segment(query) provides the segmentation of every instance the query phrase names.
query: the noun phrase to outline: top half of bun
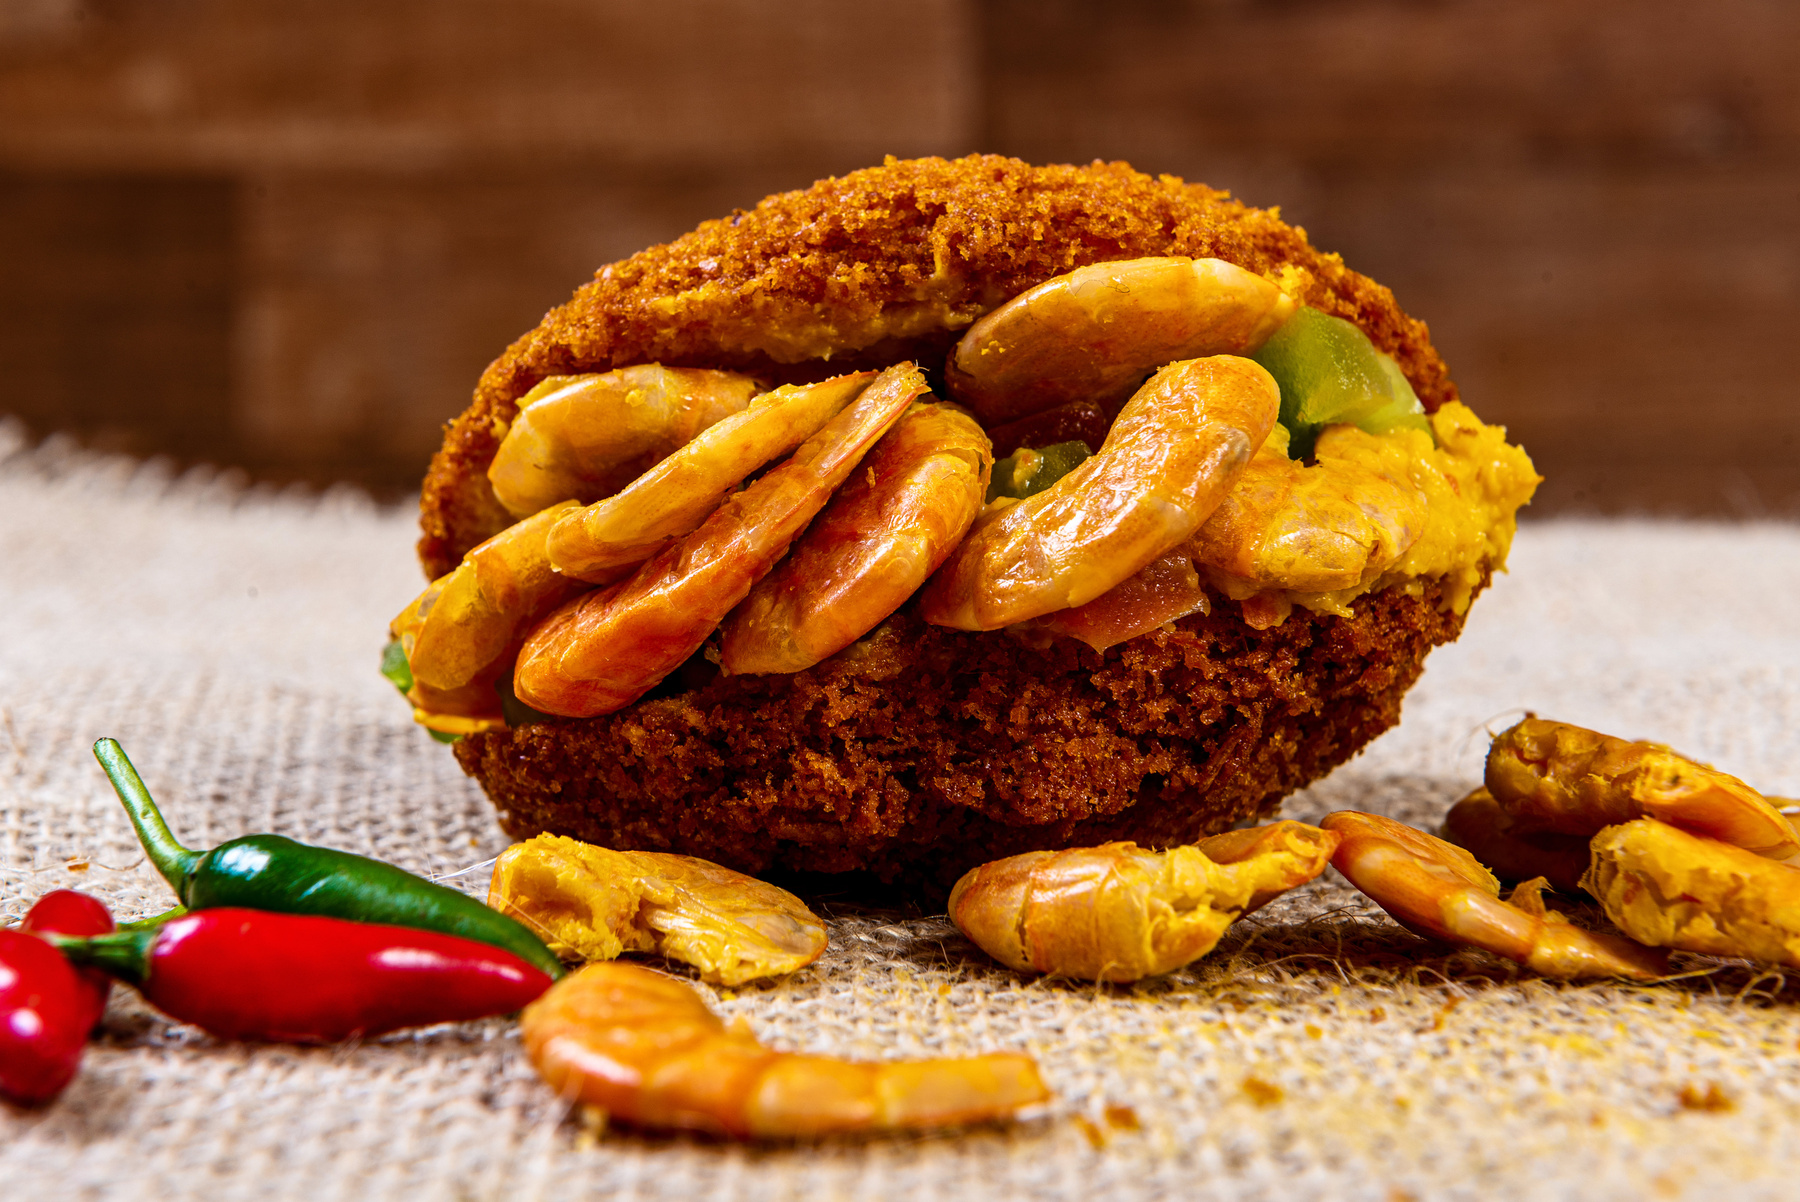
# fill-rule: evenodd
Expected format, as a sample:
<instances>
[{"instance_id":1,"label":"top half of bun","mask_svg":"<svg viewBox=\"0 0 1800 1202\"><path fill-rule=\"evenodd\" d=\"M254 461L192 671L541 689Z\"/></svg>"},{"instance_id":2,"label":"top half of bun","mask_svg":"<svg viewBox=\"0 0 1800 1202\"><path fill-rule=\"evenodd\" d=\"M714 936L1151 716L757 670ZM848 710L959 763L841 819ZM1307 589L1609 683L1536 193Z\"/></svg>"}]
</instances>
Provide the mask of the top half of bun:
<instances>
[{"instance_id":1,"label":"top half of bun","mask_svg":"<svg viewBox=\"0 0 1800 1202\"><path fill-rule=\"evenodd\" d=\"M469 407L449 425L422 488L420 560L429 578L451 570L467 550L512 522L494 498L484 474L521 396L546 376L610 370L638 363L739 369L781 383L912 358L933 369L973 319L1029 287L1085 264L1149 256L1216 257L1277 280L1303 303L1352 321L1397 362L1430 412L1458 395L1423 323L1402 312L1390 291L1312 246L1303 230L1203 185L1143 174L1122 163L1037 167L998 155L894 161L779 195L606 267L487 367Z\"/></svg>"}]
</instances>

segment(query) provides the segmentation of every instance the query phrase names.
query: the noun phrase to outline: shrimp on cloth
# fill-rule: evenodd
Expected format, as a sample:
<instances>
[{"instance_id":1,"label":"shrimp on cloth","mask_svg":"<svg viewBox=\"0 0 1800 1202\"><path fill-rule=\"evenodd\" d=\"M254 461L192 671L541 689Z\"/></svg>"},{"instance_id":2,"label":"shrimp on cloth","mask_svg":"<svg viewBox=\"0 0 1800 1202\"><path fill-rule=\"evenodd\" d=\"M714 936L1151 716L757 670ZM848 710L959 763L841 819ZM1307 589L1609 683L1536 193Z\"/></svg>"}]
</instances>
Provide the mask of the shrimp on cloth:
<instances>
[{"instance_id":1,"label":"shrimp on cloth","mask_svg":"<svg viewBox=\"0 0 1800 1202\"><path fill-rule=\"evenodd\" d=\"M754 979L789 974L815 961L827 947L827 928L799 899L784 889L697 858L653 852L619 852L549 834L509 847L495 863L487 904L537 932L555 954L607 961L628 950L658 953L696 967L704 981L735 986Z\"/></svg>"},{"instance_id":2,"label":"shrimp on cloth","mask_svg":"<svg viewBox=\"0 0 1800 1202\"><path fill-rule=\"evenodd\" d=\"M1338 835L1296 821L1226 833L1159 853L1127 843L1024 854L979 866L964 876L952 890L948 910L959 929L986 952L1015 970L1057 974L1082 979L1127 982L1173 971L1210 952L1233 920L1321 874L1339 843Z\"/></svg>"},{"instance_id":3,"label":"shrimp on cloth","mask_svg":"<svg viewBox=\"0 0 1800 1202\"><path fill-rule=\"evenodd\" d=\"M1000 1118L1051 1098L1030 1057L1017 1053L895 1062L859 1062L770 1050L741 1026L727 1027L692 988L676 979L637 965L606 961L571 973L522 1012L521 1034L529 1058L557 1094L638 1126L706 1131L737 1137L800 1137L845 1132L943 1127Z\"/></svg>"},{"instance_id":4,"label":"shrimp on cloth","mask_svg":"<svg viewBox=\"0 0 1800 1202\"><path fill-rule=\"evenodd\" d=\"M1647 944L1721 956L1742 957L1800 969L1800 868L1778 862L1725 842L1690 833L1648 817L1605 828L1592 840L1592 863L1582 885L1599 899L1609 918L1630 936Z\"/></svg>"},{"instance_id":5,"label":"shrimp on cloth","mask_svg":"<svg viewBox=\"0 0 1800 1202\"><path fill-rule=\"evenodd\" d=\"M448 431L422 490L420 558L435 580L486 539L562 505L539 554L568 589L548 617L521 602L494 622L515 635L464 689L490 687L506 713L442 719L467 732L454 749L520 839L549 831L606 847L695 855L739 871L872 872L936 897L975 864L1034 850L1122 842L1173 848L1266 812L1391 726L1428 650L1457 636L1471 600L1506 562L1516 515L1538 482L1527 456L1464 406L1426 330L1391 294L1278 218L1213 189L1112 164L1054 168L978 156L894 161L791 192L610 265L495 360ZM918 368L907 416L869 431L842 475L806 469L809 442L858 405L868 380L909 362ZM634 413L631 435L603 436L603 412ZM1003 481L989 478L995 449L1014 459Z\"/></svg>"},{"instance_id":6,"label":"shrimp on cloth","mask_svg":"<svg viewBox=\"0 0 1800 1202\"><path fill-rule=\"evenodd\" d=\"M1494 738L1487 761L1486 787L1517 829L1590 837L1604 828L1648 817L1776 859L1786 859L1800 853L1800 837L1776 805L1745 782L1656 743L1626 740L1563 722L1528 717Z\"/></svg>"},{"instance_id":7,"label":"shrimp on cloth","mask_svg":"<svg viewBox=\"0 0 1800 1202\"><path fill-rule=\"evenodd\" d=\"M1495 876L1463 849L1381 815L1341 810L1325 817L1320 826L1343 837L1331 863L1355 886L1383 907L1402 926L1425 937L1482 948L1517 962L1542 975L1566 979L1605 977L1651 980L1666 974L1666 956L1631 940L1574 926L1561 914L1545 909L1537 895L1543 879L1522 884L1511 899L1501 900Z\"/></svg>"}]
</instances>

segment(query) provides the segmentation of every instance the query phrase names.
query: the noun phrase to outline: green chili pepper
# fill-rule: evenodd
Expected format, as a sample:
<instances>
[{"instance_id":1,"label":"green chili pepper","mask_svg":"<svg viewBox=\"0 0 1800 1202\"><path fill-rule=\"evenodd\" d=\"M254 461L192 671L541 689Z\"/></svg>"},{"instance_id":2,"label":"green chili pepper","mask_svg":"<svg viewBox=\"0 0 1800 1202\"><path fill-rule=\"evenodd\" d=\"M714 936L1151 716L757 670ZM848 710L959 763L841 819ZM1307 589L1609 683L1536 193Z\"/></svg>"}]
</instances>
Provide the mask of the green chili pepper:
<instances>
[{"instance_id":1,"label":"green chili pepper","mask_svg":"<svg viewBox=\"0 0 1800 1202\"><path fill-rule=\"evenodd\" d=\"M537 936L515 920L458 891L431 882L386 863L347 852L303 844L275 834L256 834L233 839L203 853L177 843L132 764L115 739L101 738L93 751L115 788L150 860L189 910L231 907L323 916L436 931L499 946L554 977L562 975L562 965Z\"/></svg>"},{"instance_id":2,"label":"green chili pepper","mask_svg":"<svg viewBox=\"0 0 1800 1202\"><path fill-rule=\"evenodd\" d=\"M1001 497L1026 498L1046 490L1093 454L1085 442L1069 441L1040 448L1021 447L1011 455L995 462L985 500L990 503Z\"/></svg>"},{"instance_id":3,"label":"green chili pepper","mask_svg":"<svg viewBox=\"0 0 1800 1202\"><path fill-rule=\"evenodd\" d=\"M1381 434L1402 427L1419 429L1434 437L1431 424L1409 382L1392 358L1377 350L1366 334L1352 322L1303 306L1250 356L1269 371L1277 381L1281 395L1279 420L1291 433L1290 458L1310 458L1318 435L1327 424L1352 423L1368 433Z\"/></svg>"},{"instance_id":4,"label":"green chili pepper","mask_svg":"<svg viewBox=\"0 0 1800 1202\"><path fill-rule=\"evenodd\" d=\"M381 674L393 684L404 697L408 697L410 705L410 693L415 683L403 645L399 640L392 640L384 647L380 670ZM448 733L428 728L426 732L432 739L441 743L453 744L462 739L464 735Z\"/></svg>"},{"instance_id":5,"label":"green chili pepper","mask_svg":"<svg viewBox=\"0 0 1800 1202\"><path fill-rule=\"evenodd\" d=\"M393 684L403 696L411 691L415 683L403 645L400 640L396 639L386 644L383 651L380 670L381 674Z\"/></svg>"}]
</instances>

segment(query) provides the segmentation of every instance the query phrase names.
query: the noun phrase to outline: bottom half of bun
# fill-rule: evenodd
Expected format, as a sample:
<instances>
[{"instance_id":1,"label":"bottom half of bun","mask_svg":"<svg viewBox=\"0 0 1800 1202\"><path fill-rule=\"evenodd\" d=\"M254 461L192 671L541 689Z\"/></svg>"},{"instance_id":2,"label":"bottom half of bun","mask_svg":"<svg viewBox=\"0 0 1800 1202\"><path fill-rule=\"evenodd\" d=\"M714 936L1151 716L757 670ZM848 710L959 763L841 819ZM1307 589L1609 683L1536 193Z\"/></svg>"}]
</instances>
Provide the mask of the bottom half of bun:
<instances>
[{"instance_id":1,"label":"bottom half of bun","mask_svg":"<svg viewBox=\"0 0 1800 1202\"><path fill-rule=\"evenodd\" d=\"M459 763L485 788L509 834L521 838L548 831L620 849L668 851L700 856L752 874L865 873L937 902L968 867L1017 852L1129 839L1157 848L1185 842L1274 809L1283 796L1326 774L1399 720L1401 700L1432 646L1455 639L1463 624L1431 583L1416 597L1396 587L1358 598L1348 619L1297 609L1279 626L1253 630L1231 601L1100 653L1064 639L1041 647L1008 634L966 634L924 624L904 610L864 641L805 672L776 676L723 676L704 663L693 663L656 694L602 718L552 720L469 736L455 747Z\"/></svg>"}]
</instances>

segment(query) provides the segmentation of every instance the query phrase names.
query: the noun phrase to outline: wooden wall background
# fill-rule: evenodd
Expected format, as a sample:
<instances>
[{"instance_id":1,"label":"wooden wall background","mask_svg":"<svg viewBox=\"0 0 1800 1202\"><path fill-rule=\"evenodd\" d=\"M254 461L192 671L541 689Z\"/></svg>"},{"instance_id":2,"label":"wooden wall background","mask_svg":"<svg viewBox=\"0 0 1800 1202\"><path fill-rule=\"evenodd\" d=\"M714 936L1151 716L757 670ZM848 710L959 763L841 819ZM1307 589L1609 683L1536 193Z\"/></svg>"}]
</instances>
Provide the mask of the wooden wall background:
<instances>
[{"instance_id":1,"label":"wooden wall background","mask_svg":"<svg viewBox=\"0 0 1800 1202\"><path fill-rule=\"evenodd\" d=\"M1425 317L1475 408L1511 426L1549 478L1538 510L1800 514L1800 378L1791 349L1800 306L1800 8L1790 0L912 0L116 0L0 0L0 412L108 447L239 465L267 479L351 480L394 493L409 488L486 360L601 264L773 191L895 155L996 150L1043 162L1115 158L1223 186L1255 204L1274 204Z\"/></svg>"}]
</instances>

